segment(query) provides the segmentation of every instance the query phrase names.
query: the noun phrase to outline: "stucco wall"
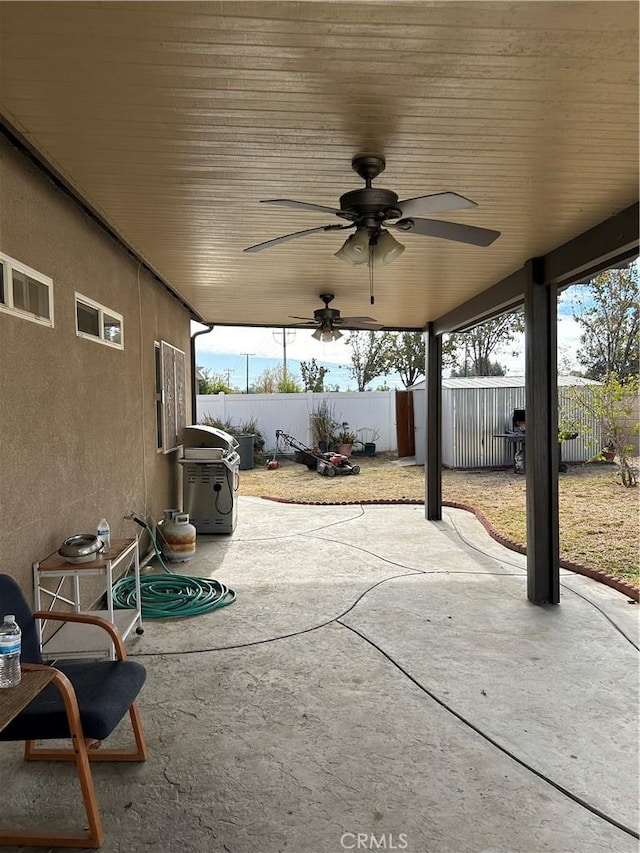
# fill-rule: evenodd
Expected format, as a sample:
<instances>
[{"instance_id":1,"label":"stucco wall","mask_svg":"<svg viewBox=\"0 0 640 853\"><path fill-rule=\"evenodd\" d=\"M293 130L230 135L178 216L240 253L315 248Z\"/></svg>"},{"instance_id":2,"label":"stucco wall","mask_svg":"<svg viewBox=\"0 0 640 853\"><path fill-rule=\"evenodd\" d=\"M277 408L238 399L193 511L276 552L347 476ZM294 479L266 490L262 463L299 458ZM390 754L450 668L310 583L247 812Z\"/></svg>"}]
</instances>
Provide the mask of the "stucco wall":
<instances>
[{"instance_id":1,"label":"stucco wall","mask_svg":"<svg viewBox=\"0 0 640 853\"><path fill-rule=\"evenodd\" d=\"M140 264L39 169L0 137L0 251L52 278L56 327L50 329L0 311L0 570L16 577L27 592L32 593L31 563L57 549L64 538L78 532L94 532L100 517L108 518L114 538L134 535L141 530L123 517L127 511L149 511L155 517L178 500L178 468L174 455L156 453L154 340L163 339L188 353L190 332L188 311L143 269ZM124 351L76 336L74 295L76 291L124 315Z\"/></svg>"}]
</instances>

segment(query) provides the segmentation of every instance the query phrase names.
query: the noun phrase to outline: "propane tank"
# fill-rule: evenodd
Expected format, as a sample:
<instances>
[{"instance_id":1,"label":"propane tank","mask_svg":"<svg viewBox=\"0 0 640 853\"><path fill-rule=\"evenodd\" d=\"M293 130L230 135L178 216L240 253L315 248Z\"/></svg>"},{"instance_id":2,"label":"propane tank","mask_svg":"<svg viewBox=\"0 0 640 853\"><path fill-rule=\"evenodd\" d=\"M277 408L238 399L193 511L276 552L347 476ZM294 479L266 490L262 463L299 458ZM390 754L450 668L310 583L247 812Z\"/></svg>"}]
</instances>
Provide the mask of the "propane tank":
<instances>
[{"instance_id":1,"label":"propane tank","mask_svg":"<svg viewBox=\"0 0 640 853\"><path fill-rule=\"evenodd\" d=\"M163 510L164 517L158 525L158 531L160 535L160 547L163 554L169 561L178 562L186 562L195 554L196 546L196 527L189 523L189 515L174 509Z\"/></svg>"}]
</instances>

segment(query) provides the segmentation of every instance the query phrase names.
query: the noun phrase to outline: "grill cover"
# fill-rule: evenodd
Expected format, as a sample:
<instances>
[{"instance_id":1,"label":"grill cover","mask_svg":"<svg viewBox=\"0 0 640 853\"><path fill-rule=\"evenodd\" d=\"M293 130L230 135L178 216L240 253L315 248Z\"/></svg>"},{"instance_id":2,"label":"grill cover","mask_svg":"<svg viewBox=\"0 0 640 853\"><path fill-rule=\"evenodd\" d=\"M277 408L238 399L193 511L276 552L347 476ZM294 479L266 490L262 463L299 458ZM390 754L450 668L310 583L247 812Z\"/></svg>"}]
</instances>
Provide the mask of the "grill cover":
<instances>
[{"instance_id":1,"label":"grill cover","mask_svg":"<svg viewBox=\"0 0 640 853\"><path fill-rule=\"evenodd\" d=\"M197 424L199 425L195 425L185 426L183 434L183 444L184 448L221 448L224 453L229 453L237 449L239 445L236 439L231 435L217 428L210 426ZM189 457L194 459L194 453L190 452Z\"/></svg>"}]
</instances>

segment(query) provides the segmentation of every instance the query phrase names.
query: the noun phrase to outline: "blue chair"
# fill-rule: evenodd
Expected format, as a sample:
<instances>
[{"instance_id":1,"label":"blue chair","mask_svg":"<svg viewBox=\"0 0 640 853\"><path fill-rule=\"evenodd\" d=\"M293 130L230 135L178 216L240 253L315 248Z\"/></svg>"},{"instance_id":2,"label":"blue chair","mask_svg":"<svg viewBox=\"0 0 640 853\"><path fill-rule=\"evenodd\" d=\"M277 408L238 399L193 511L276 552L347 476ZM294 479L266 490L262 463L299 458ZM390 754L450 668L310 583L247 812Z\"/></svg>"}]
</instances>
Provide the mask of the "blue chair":
<instances>
[{"instance_id":1,"label":"blue chair","mask_svg":"<svg viewBox=\"0 0 640 853\"><path fill-rule=\"evenodd\" d=\"M140 664L127 660L124 644L116 627L106 619L86 613L32 612L19 586L12 577L0 573L0 614L14 613L22 632L21 664L23 671L46 670L52 673L52 680L0 733L0 741L25 741L25 760L58 760L75 761L77 767L88 824L88 834L72 835L59 833L18 831L0 833L0 845L33 845L53 847L100 847L104 838L89 761L145 761L147 756L147 749L135 700L145 680L146 671ZM80 622L99 626L108 632L114 644L117 660L67 663L51 668L43 665L35 619ZM135 749L100 749L101 741L110 735L128 712L136 744ZM36 747L36 741L62 739L72 740L71 749Z\"/></svg>"}]
</instances>

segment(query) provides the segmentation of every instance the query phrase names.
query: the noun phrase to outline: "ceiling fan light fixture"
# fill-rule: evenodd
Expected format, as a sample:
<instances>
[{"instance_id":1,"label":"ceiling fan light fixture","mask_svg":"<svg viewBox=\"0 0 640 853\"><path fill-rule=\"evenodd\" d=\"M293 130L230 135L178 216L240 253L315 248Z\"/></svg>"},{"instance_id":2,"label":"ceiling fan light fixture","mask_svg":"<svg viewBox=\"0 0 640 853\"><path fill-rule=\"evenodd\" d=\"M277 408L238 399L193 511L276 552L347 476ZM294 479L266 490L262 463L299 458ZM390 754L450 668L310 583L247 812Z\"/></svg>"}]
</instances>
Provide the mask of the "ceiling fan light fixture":
<instances>
[{"instance_id":1,"label":"ceiling fan light fixture","mask_svg":"<svg viewBox=\"0 0 640 853\"><path fill-rule=\"evenodd\" d=\"M405 246L397 241L389 231L381 229L378 239L373 249L373 257L374 265L378 266L389 264L401 255L405 251Z\"/></svg>"},{"instance_id":2,"label":"ceiling fan light fixture","mask_svg":"<svg viewBox=\"0 0 640 853\"><path fill-rule=\"evenodd\" d=\"M311 335L315 340L324 342L325 343L330 343L338 340L343 337L342 333L333 327L320 327Z\"/></svg>"},{"instance_id":3,"label":"ceiling fan light fixture","mask_svg":"<svg viewBox=\"0 0 640 853\"><path fill-rule=\"evenodd\" d=\"M353 266L366 263L368 262L369 234L368 228L359 228L355 232L349 236L341 248L334 254L338 259Z\"/></svg>"}]
</instances>

